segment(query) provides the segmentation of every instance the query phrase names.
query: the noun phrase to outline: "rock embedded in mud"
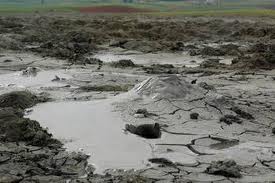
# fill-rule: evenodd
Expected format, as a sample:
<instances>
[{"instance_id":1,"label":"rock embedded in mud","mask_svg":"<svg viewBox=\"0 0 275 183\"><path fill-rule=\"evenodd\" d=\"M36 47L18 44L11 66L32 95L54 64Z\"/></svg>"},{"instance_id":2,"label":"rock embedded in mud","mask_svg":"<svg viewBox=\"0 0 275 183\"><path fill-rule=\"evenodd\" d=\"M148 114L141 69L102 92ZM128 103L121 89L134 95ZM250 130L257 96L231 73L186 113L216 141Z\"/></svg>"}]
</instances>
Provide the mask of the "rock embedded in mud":
<instances>
[{"instance_id":1,"label":"rock embedded in mud","mask_svg":"<svg viewBox=\"0 0 275 183\"><path fill-rule=\"evenodd\" d=\"M131 133L135 134L144 138L153 139L162 137L161 136L161 134L160 125L157 123L153 124L145 124L137 126L131 125L132 124L127 124L125 125L125 129Z\"/></svg>"},{"instance_id":2,"label":"rock embedded in mud","mask_svg":"<svg viewBox=\"0 0 275 183\"><path fill-rule=\"evenodd\" d=\"M207 168L205 172L209 174L220 175L227 177L240 178L241 178L241 174L240 172L241 170L239 165L233 160L225 160L223 161L214 161L210 163L212 164L208 167Z\"/></svg>"},{"instance_id":3,"label":"rock embedded in mud","mask_svg":"<svg viewBox=\"0 0 275 183\"><path fill-rule=\"evenodd\" d=\"M162 165L169 166L175 166L175 165L171 160L164 158L151 158L147 160L149 161L149 162Z\"/></svg>"},{"instance_id":4,"label":"rock embedded in mud","mask_svg":"<svg viewBox=\"0 0 275 183\"><path fill-rule=\"evenodd\" d=\"M195 79L191 81L191 84L196 84L197 83L197 79Z\"/></svg>"},{"instance_id":5,"label":"rock embedded in mud","mask_svg":"<svg viewBox=\"0 0 275 183\"><path fill-rule=\"evenodd\" d=\"M220 118L220 122L223 122L229 125L234 123L241 124L242 122L242 121L238 116L230 115L224 115L224 116Z\"/></svg>"},{"instance_id":6,"label":"rock embedded in mud","mask_svg":"<svg viewBox=\"0 0 275 183\"><path fill-rule=\"evenodd\" d=\"M190 115L190 119L198 119L199 115L198 113L191 113Z\"/></svg>"},{"instance_id":7,"label":"rock embedded in mud","mask_svg":"<svg viewBox=\"0 0 275 183\"><path fill-rule=\"evenodd\" d=\"M48 100L47 98L42 96L40 97L35 95L30 92L26 91L15 91L13 92L7 93L0 95L0 107L4 108L5 107L11 107L15 108L24 109L29 108L40 102L44 102Z\"/></svg>"}]
</instances>

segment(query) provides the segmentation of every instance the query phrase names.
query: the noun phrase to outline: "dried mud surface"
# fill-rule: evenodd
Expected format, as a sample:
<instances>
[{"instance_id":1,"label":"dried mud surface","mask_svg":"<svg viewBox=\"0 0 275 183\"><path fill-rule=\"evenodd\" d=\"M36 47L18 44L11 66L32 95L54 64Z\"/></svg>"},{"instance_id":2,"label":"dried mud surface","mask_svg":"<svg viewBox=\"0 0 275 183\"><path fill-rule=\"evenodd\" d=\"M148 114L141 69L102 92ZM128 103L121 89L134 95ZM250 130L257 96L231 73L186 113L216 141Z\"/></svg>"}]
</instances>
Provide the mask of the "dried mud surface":
<instances>
[{"instance_id":1,"label":"dried mud surface","mask_svg":"<svg viewBox=\"0 0 275 183\"><path fill-rule=\"evenodd\" d=\"M270 182L275 180L275 145L274 141L275 103L275 73L273 69L275 65L274 49L275 25L271 22L237 18L162 18L142 16L123 17L71 15L49 15L34 14L21 16L0 16L0 172L0 182L157 182ZM150 159L146 162L146 166L136 170L107 170L102 174L97 174L94 166L90 164L93 154L87 155L83 152L74 152L66 151L66 140L56 138L59 134L51 134L51 128L42 127L39 121L28 118L31 113L35 113L36 107L42 103L92 101L105 99L113 101L112 106L125 124L137 125L158 123L161 128L161 138L153 141L145 141L151 149ZM112 53L109 62L97 57L98 53ZM168 61L154 60L154 55L169 54ZM134 134L126 133L124 138L130 138ZM183 61L173 59L182 55ZM230 57L230 64L222 62ZM124 59L112 59L122 55ZM141 54L143 62L139 62Z\"/></svg>"}]
</instances>

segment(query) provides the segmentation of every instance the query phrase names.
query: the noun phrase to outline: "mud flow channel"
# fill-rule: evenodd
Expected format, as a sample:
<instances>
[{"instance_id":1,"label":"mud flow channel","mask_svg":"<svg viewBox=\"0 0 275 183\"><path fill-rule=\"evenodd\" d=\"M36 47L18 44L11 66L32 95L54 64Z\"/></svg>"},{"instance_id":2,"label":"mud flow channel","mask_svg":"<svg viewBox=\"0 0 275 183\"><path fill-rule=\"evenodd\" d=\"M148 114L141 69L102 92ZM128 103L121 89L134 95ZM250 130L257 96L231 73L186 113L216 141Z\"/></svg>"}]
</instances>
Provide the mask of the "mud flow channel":
<instances>
[{"instance_id":1,"label":"mud flow channel","mask_svg":"<svg viewBox=\"0 0 275 183\"><path fill-rule=\"evenodd\" d=\"M156 64L172 64L178 66L193 67L197 67L206 59L200 56L190 56L188 52L176 53L143 53L131 51L124 52L113 50L115 51L105 52L100 52L94 55L93 57L101 60L107 63L110 62L117 61L125 59L129 59L133 61L134 63L139 64L147 65ZM230 65L233 58L231 57L210 57L208 58L220 59L220 63L222 63Z\"/></svg>"},{"instance_id":2,"label":"mud flow channel","mask_svg":"<svg viewBox=\"0 0 275 183\"><path fill-rule=\"evenodd\" d=\"M43 86L44 87L60 87L65 84L56 82L52 82L52 78L53 80L57 74L59 77L67 79L71 77L65 72L67 71L59 70L57 71L42 71L37 73L30 76L24 76L23 77L22 72L15 72L6 74L2 74L0 78L0 87L7 88L38 88Z\"/></svg>"},{"instance_id":3,"label":"mud flow channel","mask_svg":"<svg viewBox=\"0 0 275 183\"><path fill-rule=\"evenodd\" d=\"M47 103L36 106L33 111L28 117L39 121L41 125L48 128L57 138L66 140L65 147L67 147L69 151L78 151L83 149L84 152L91 155L90 161L96 168L97 173L101 173L106 169L114 169L118 168L127 169L133 169L142 168L146 166L147 159L151 157L151 149L148 142L133 135L126 135L123 130L125 124L121 119L119 114L112 111L112 100L106 99L106 100L83 102L69 102Z\"/></svg>"}]
</instances>

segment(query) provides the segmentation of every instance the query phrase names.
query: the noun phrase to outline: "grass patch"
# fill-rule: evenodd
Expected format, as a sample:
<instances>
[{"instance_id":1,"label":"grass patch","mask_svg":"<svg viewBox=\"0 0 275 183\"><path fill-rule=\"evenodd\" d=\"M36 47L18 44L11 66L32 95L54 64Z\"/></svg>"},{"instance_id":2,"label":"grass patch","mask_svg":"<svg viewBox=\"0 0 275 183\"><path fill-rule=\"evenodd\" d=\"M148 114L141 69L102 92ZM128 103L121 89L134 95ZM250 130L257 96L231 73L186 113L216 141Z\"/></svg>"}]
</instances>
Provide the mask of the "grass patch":
<instances>
[{"instance_id":1,"label":"grass patch","mask_svg":"<svg viewBox=\"0 0 275 183\"><path fill-rule=\"evenodd\" d=\"M63 5L57 6L36 6L24 7L26 6L20 7L8 5L5 6L0 6L0 13L30 13L38 11L43 12L55 11L60 12L70 12L75 11L77 10L73 8L75 7L67 6L61 6Z\"/></svg>"},{"instance_id":2,"label":"grass patch","mask_svg":"<svg viewBox=\"0 0 275 183\"><path fill-rule=\"evenodd\" d=\"M259 9L244 9L226 10L215 10L212 9L208 10L188 10L184 11L168 12L157 12L149 13L150 15L161 16L273 16L271 17L275 16L275 10Z\"/></svg>"}]
</instances>

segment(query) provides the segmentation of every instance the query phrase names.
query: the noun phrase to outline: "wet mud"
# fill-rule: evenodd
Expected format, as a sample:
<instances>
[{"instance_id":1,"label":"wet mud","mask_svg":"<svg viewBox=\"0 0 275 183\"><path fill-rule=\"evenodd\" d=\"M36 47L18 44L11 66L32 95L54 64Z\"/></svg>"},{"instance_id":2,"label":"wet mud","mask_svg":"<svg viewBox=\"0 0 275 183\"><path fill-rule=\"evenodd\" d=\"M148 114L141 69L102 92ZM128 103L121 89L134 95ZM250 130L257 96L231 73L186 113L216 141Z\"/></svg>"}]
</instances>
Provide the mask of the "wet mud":
<instances>
[{"instance_id":1,"label":"wet mud","mask_svg":"<svg viewBox=\"0 0 275 183\"><path fill-rule=\"evenodd\" d=\"M274 164L275 158L274 130L275 114L274 53L275 23L264 20L234 17L215 18L189 17L178 18L139 16L110 16L57 14L53 16L38 13L31 16L1 16L0 23L0 182L169 182L270 182L275 180Z\"/></svg>"}]
</instances>

